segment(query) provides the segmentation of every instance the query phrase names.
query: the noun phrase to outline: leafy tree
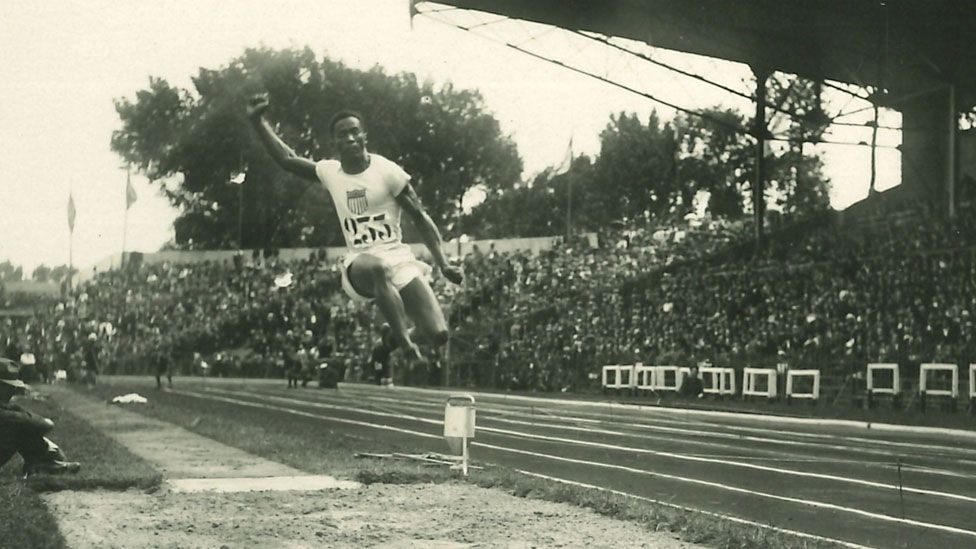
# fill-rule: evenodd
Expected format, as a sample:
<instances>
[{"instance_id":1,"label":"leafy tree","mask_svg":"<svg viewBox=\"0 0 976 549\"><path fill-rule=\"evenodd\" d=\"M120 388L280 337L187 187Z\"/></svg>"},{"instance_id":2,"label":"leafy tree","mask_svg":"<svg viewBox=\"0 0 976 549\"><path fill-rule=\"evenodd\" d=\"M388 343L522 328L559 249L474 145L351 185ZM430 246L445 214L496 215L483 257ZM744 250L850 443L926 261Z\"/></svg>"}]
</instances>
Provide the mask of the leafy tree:
<instances>
[{"instance_id":1,"label":"leafy tree","mask_svg":"<svg viewBox=\"0 0 976 549\"><path fill-rule=\"evenodd\" d=\"M2 263L0 263L0 281L16 282L23 279L23 267L14 265L8 260L6 260Z\"/></svg>"},{"instance_id":2,"label":"leafy tree","mask_svg":"<svg viewBox=\"0 0 976 549\"><path fill-rule=\"evenodd\" d=\"M536 175L530 183L496 193L474 208L462 221L462 232L477 238L532 237L566 234L567 223L571 223L573 231L591 228L594 224L593 219L602 220L603 216L598 204L592 200L590 194L597 190L593 180L593 162L586 155L573 158L566 173L559 173L553 169L548 169Z\"/></svg>"},{"instance_id":3,"label":"leafy tree","mask_svg":"<svg viewBox=\"0 0 976 549\"><path fill-rule=\"evenodd\" d=\"M772 159L768 183L775 197L775 202L787 215L802 216L825 210L829 207L830 181L824 177L822 159L818 156L805 155L804 150L807 143L815 143L821 140L830 121L822 110L820 90L816 82L795 76L777 73L768 83L773 104L790 114L786 116L780 113L780 118L786 119L786 126L782 133L787 141L787 150ZM774 118L772 125L778 121Z\"/></svg>"},{"instance_id":4,"label":"leafy tree","mask_svg":"<svg viewBox=\"0 0 976 549\"><path fill-rule=\"evenodd\" d=\"M677 187L675 176L675 136L670 126L662 125L656 113L652 111L645 125L636 115L624 113L612 116L608 125L600 135L601 145L600 153L595 162L594 184L599 185L599 192L593 192L588 195L595 205L599 204L604 223L623 218L635 218L647 214L653 215L667 212L674 206L681 203L682 192ZM684 203L690 207L690 199Z\"/></svg>"},{"instance_id":5,"label":"leafy tree","mask_svg":"<svg viewBox=\"0 0 976 549\"><path fill-rule=\"evenodd\" d=\"M746 127L747 120L734 110L716 107L703 111L707 117L679 114L674 121L678 143L678 153L677 178L685 192L684 196L692 196L699 191L707 191L709 195L708 212L714 216L735 219L744 215L747 203L751 203L751 190L755 174L754 157L755 145L749 140L744 138L736 129Z\"/></svg>"},{"instance_id":6,"label":"leafy tree","mask_svg":"<svg viewBox=\"0 0 976 549\"><path fill-rule=\"evenodd\" d=\"M66 277L69 271L68 265L61 265L52 268L48 276L49 280L57 282L62 282ZM72 273L77 273L78 269L73 267L71 270Z\"/></svg>"},{"instance_id":7,"label":"leafy tree","mask_svg":"<svg viewBox=\"0 0 976 549\"><path fill-rule=\"evenodd\" d=\"M363 72L324 57L319 60L308 48L301 50L249 49L221 69L201 69L193 79L193 91L176 88L160 78L152 78L148 88L115 103L123 127L112 136L112 149L160 184L163 193L181 212L175 222L176 246L201 248L230 247L238 242L238 212L243 212L241 235L244 247L316 246L343 242L331 202L322 186L300 183L274 165L254 135L244 115L246 101L253 93L267 92L271 99L270 119L283 139L299 154L316 160L334 155L329 123L332 114L343 108L354 108L364 115L371 149L401 164L413 177L414 185L435 221L454 231L460 217L461 199L469 188L480 185L494 194L516 183L523 167L513 141L503 134L478 93L419 81L410 74L389 75L379 68ZM241 170L247 173L241 188L229 181Z\"/></svg>"},{"instance_id":8,"label":"leafy tree","mask_svg":"<svg viewBox=\"0 0 976 549\"><path fill-rule=\"evenodd\" d=\"M32 280L39 282L47 282L50 278L51 268L43 264L39 264L33 271L31 276Z\"/></svg>"}]
</instances>

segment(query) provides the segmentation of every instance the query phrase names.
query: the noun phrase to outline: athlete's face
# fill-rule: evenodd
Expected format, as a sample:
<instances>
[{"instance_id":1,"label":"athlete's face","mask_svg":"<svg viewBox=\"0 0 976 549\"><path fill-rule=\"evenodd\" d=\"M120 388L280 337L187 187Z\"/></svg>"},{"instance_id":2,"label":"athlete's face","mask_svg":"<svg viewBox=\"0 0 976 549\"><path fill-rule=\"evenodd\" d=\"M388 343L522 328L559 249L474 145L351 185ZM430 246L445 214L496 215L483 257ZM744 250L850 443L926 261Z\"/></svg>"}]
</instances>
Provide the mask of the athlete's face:
<instances>
[{"instance_id":1,"label":"athlete's face","mask_svg":"<svg viewBox=\"0 0 976 549\"><path fill-rule=\"evenodd\" d=\"M361 160L365 158L366 134L359 119L355 117L348 117L342 119L335 123L333 137L342 160Z\"/></svg>"}]
</instances>

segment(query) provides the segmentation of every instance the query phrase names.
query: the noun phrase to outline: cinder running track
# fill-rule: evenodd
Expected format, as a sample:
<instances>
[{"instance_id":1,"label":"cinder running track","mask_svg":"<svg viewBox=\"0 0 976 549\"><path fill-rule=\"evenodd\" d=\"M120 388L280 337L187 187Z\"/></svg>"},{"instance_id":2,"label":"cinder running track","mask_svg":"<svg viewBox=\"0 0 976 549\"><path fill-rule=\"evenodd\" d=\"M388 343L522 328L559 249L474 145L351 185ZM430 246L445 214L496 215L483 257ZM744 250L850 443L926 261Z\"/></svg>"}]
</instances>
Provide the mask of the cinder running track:
<instances>
[{"instance_id":1,"label":"cinder running track","mask_svg":"<svg viewBox=\"0 0 976 549\"><path fill-rule=\"evenodd\" d=\"M941 549L976 547L976 432L965 435L874 430L856 426L792 421L788 419L629 406L607 403L477 394L477 435L472 445L473 460L498 464L561 481L586 485L829 540L852 547L932 547ZM194 380L179 378L176 393L185 397L314 418L333 428L382 437L391 443L443 452L447 448L441 439L446 391L378 387L344 384L337 390L286 390L282 382Z\"/></svg>"}]
</instances>

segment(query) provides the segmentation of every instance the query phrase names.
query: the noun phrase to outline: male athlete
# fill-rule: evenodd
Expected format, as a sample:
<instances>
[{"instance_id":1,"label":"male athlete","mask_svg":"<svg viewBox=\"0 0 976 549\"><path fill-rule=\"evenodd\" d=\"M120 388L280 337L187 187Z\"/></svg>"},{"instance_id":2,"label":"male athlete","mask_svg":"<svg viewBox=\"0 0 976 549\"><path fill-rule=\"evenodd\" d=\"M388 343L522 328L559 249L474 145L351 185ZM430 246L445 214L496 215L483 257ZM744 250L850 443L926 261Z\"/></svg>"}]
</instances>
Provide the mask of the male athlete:
<instances>
[{"instance_id":1,"label":"male athlete","mask_svg":"<svg viewBox=\"0 0 976 549\"><path fill-rule=\"evenodd\" d=\"M342 287L353 300L366 301L375 300L393 331L395 337L408 359L422 359L421 352L412 339L407 324L412 321L420 337L439 347L448 341L447 325L442 311L428 282L431 267L417 259L402 239L400 220L403 210L413 219L436 265L450 282L459 285L464 276L459 268L449 265L441 247L442 241L438 229L422 206L410 182L410 176L390 160L366 150L367 137L362 116L352 111L341 111L332 118L330 128L340 159L316 162L300 157L278 137L263 115L270 104L266 93L252 96L247 109L247 114L266 149L280 167L304 179L322 183L333 199L349 252L342 262Z\"/></svg>"}]
</instances>

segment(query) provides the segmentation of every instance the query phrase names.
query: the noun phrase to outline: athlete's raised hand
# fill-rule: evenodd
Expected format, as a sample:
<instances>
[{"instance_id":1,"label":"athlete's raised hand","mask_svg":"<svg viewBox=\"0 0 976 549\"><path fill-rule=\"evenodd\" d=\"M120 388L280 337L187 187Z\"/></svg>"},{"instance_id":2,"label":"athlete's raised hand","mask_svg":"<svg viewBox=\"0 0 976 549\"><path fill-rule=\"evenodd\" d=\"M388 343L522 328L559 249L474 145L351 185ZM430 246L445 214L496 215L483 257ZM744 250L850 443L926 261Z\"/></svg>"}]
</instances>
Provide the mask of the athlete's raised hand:
<instances>
[{"instance_id":1,"label":"athlete's raised hand","mask_svg":"<svg viewBox=\"0 0 976 549\"><path fill-rule=\"evenodd\" d=\"M257 118L264 114L270 103L268 93L254 94L249 100L247 108L247 115L251 118Z\"/></svg>"},{"instance_id":2,"label":"athlete's raised hand","mask_svg":"<svg viewBox=\"0 0 976 549\"><path fill-rule=\"evenodd\" d=\"M445 278L456 285L460 285L463 280L463 272L458 266L448 265L440 269Z\"/></svg>"}]
</instances>

